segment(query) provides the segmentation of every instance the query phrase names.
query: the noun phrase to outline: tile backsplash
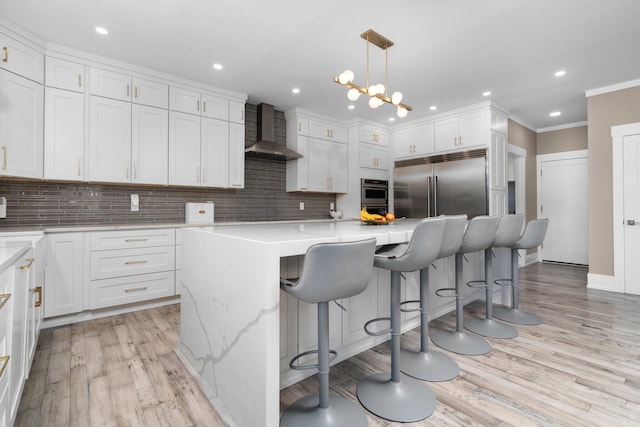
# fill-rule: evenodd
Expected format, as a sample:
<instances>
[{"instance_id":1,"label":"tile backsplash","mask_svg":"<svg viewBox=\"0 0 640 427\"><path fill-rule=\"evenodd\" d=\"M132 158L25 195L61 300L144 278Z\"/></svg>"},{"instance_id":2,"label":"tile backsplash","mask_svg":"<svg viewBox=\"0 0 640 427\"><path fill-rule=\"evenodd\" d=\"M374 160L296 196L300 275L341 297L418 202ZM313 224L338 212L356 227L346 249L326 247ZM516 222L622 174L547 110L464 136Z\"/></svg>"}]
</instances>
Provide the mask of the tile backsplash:
<instances>
[{"instance_id":1,"label":"tile backsplash","mask_svg":"<svg viewBox=\"0 0 640 427\"><path fill-rule=\"evenodd\" d=\"M0 220L0 227L22 227L160 223L185 222L184 206L185 202L196 202L213 201L215 205L215 222L274 220L329 219L329 205L337 200L334 194L286 193L286 161L263 158L245 157L245 188L229 190L223 189L202 189L198 188L85 183L65 183L8 179L0 179L0 196L7 197L7 218ZM256 141L256 105L246 104L246 136L247 141ZM276 111L276 142L284 143L285 127L284 113ZM130 210L130 194L138 194L140 198L140 209L137 213ZM299 210L300 202L304 202L305 210Z\"/></svg>"}]
</instances>

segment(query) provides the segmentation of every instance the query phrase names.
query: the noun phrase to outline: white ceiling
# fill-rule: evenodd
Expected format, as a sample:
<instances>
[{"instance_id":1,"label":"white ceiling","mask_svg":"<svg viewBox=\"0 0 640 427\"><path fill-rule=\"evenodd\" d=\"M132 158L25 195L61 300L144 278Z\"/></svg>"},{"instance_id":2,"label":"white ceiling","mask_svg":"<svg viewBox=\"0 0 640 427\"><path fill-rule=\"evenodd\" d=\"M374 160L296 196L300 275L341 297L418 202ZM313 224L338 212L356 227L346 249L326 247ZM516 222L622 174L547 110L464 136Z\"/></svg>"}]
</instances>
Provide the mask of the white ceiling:
<instances>
[{"instance_id":1,"label":"white ceiling","mask_svg":"<svg viewBox=\"0 0 640 427\"><path fill-rule=\"evenodd\" d=\"M385 123L396 111L387 104L371 111L364 96L348 111L347 90L331 80L348 67L356 73L355 83L365 85L366 42L359 35L370 27L396 43L389 51L389 90L404 92L404 102L415 108L406 119L398 119L395 123L428 116L430 105L437 105L439 112L483 101L482 91L491 90L491 99L507 108L517 120L535 130L587 120L586 90L640 79L640 1L636 0L326 0L311 2L296 0L261 1L241 0L0 0L0 16L48 41L247 94L251 103L268 102L283 111L296 107L344 119L358 116ZM384 80L384 52L373 45L370 52L371 80ZM97 25L110 29L108 37L100 36L92 30ZM214 61L224 64L222 72L211 69ZM553 74L561 68L568 73L560 79ZM548 117L551 111L562 111L560 117ZM295 96L290 89L297 86L302 92Z\"/></svg>"}]
</instances>

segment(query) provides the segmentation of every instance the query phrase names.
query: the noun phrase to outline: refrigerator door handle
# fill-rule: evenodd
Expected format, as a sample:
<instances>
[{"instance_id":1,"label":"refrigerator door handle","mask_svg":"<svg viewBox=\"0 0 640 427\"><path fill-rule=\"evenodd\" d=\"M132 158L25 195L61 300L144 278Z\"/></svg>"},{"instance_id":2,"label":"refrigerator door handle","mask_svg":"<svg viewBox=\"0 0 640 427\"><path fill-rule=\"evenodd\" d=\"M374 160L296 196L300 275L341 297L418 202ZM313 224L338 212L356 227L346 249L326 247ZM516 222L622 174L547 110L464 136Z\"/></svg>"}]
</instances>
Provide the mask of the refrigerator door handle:
<instances>
[{"instance_id":1,"label":"refrigerator door handle","mask_svg":"<svg viewBox=\"0 0 640 427\"><path fill-rule=\"evenodd\" d=\"M432 177L431 176L427 176L427 217L431 217L431 206L432 202L431 195Z\"/></svg>"},{"instance_id":2,"label":"refrigerator door handle","mask_svg":"<svg viewBox=\"0 0 640 427\"><path fill-rule=\"evenodd\" d=\"M437 190L438 176L434 176L433 181L433 193L434 217L438 217L438 210L437 201L438 197L437 194Z\"/></svg>"}]
</instances>

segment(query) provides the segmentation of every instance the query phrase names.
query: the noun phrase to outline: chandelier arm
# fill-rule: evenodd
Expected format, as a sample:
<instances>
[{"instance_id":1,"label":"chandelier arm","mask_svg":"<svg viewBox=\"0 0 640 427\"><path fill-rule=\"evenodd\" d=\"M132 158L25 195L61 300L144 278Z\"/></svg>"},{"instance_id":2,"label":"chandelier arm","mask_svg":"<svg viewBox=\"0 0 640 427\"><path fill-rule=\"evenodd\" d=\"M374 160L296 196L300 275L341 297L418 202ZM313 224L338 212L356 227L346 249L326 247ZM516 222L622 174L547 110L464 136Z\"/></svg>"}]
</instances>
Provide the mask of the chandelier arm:
<instances>
[{"instance_id":1,"label":"chandelier arm","mask_svg":"<svg viewBox=\"0 0 640 427\"><path fill-rule=\"evenodd\" d=\"M350 89L355 89L359 92L379 99L385 102L393 105L398 107L402 107L408 110L408 111L412 111L412 107L408 105L401 103L397 104L393 104L392 100L388 96L382 95L384 94L369 95L367 88L358 85L352 82L342 83L339 81L338 77L334 77L333 80L334 82L349 88Z\"/></svg>"}]
</instances>

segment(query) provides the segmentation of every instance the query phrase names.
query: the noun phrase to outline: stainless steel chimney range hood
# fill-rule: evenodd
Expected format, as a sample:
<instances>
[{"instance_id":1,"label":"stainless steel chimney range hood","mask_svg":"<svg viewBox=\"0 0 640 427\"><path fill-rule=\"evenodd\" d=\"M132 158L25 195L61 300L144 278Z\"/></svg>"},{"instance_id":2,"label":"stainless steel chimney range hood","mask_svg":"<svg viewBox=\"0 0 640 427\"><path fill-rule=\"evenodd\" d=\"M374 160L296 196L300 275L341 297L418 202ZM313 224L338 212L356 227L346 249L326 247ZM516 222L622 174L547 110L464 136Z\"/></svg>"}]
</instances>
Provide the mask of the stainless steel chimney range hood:
<instances>
[{"instance_id":1,"label":"stainless steel chimney range hood","mask_svg":"<svg viewBox=\"0 0 640 427\"><path fill-rule=\"evenodd\" d=\"M258 141L252 145L245 148L245 152L249 155L286 160L298 159L304 156L283 145L275 142L275 125L274 106L262 103L257 106L257 131Z\"/></svg>"}]
</instances>

